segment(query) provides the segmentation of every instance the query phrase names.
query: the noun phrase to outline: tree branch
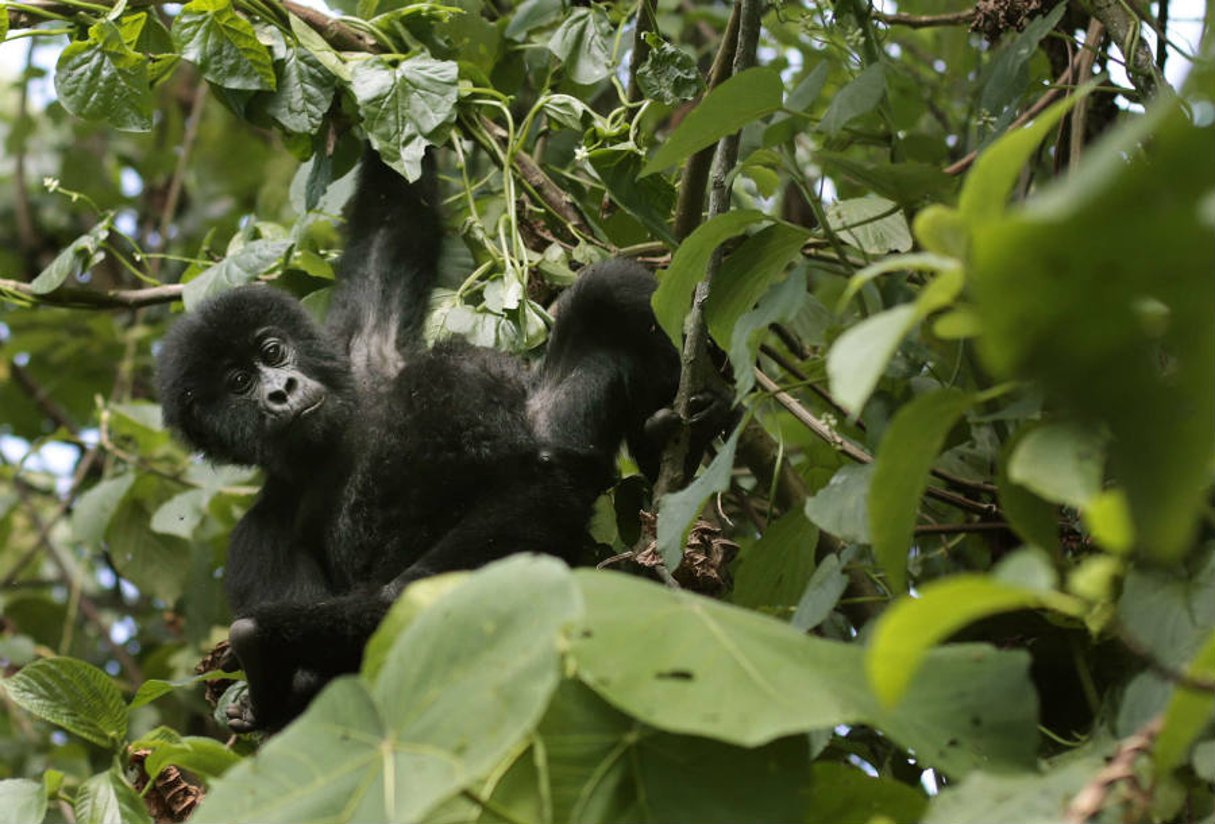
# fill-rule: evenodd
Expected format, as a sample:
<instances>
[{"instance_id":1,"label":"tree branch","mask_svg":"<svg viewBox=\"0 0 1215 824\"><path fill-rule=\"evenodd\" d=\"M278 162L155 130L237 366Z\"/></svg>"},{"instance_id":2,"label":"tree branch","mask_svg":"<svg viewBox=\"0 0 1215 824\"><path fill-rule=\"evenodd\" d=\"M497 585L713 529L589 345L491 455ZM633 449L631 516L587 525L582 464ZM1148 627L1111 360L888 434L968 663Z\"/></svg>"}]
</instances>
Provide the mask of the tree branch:
<instances>
[{"instance_id":1,"label":"tree branch","mask_svg":"<svg viewBox=\"0 0 1215 824\"><path fill-rule=\"evenodd\" d=\"M686 336L681 356L681 375L673 409L685 422L689 417L692 398L722 380L708 359L708 333L704 318L704 306L723 256L720 248L714 252L705 275L696 288L692 307L685 322ZM738 37L729 76L735 76L755 64L760 26L761 0L737 0L732 18L738 17ZM718 141L712 167L712 188L709 207L710 217L726 213L730 206L729 176L737 160L740 133L736 132ZM656 500L672 490L681 488L686 482L685 464L690 446L690 433L687 427L682 427L663 452L659 474L654 487L654 496Z\"/></svg>"},{"instance_id":2,"label":"tree branch","mask_svg":"<svg viewBox=\"0 0 1215 824\"><path fill-rule=\"evenodd\" d=\"M0 298L4 297L2 293L7 292L16 294L26 301L47 305L75 308L104 309L128 309L168 303L180 299L184 286L180 284L170 284L134 290L93 290L77 287L63 287L46 294L35 294L28 283L7 279L0 279Z\"/></svg>"}]
</instances>

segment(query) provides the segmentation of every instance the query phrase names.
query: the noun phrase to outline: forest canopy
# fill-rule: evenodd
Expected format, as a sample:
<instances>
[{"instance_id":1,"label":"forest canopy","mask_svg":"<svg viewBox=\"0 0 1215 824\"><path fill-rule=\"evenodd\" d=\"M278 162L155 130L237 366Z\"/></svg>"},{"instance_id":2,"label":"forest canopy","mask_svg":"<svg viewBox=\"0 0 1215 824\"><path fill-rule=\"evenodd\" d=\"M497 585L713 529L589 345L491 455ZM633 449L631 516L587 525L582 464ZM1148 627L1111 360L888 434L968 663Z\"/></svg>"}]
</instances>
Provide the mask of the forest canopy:
<instances>
[{"instance_id":1,"label":"forest canopy","mask_svg":"<svg viewBox=\"0 0 1215 824\"><path fill-rule=\"evenodd\" d=\"M0 668L0 816L11 822L809 822L813 824L1215 822L1215 42L1208 3L1009 0L779 2L274 0L29 0L0 4ZM258 471L200 460L165 429L156 392L156 358L166 329L209 297L252 282L294 296L314 317L325 317L343 243L343 214L365 141L402 177L417 180L428 151L436 160L446 232L426 340L457 336L539 361L552 326L552 303L590 264L620 256L655 270L654 318L683 361L675 411L686 419L706 389L728 396L739 413L694 474L684 472L688 438L673 438L652 484L625 453L589 524L597 555L584 569L532 554L410 585L366 647L361 672L334 680L297 721L273 736L232 734L223 718L246 685L217 666L231 619L222 584L230 533L259 493Z\"/></svg>"}]
</instances>

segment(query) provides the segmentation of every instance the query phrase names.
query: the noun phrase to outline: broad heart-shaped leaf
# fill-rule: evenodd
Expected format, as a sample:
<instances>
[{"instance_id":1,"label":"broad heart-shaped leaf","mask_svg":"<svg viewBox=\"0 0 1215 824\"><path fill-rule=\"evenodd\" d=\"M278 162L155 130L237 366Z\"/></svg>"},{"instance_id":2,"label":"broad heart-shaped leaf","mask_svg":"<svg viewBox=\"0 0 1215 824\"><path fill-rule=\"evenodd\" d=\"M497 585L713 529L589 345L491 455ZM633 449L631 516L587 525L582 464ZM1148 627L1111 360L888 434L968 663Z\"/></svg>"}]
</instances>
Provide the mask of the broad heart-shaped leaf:
<instances>
[{"instance_id":1,"label":"broad heart-shaped leaf","mask_svg":"<svg viewBox=\"0 0 1215 824\"><path fill-rule=\"evenodd\" d=\"M172 32L179 43L182 57L195 64L206 79L224 88L239 90L275 90L276 79L269 51L257 38L252 25L235 11L230 0L194 0L182 8L174 21Z\"/></svg>"},{"instance_id":2,"label":"broad heart-shaped leaf","mask_svg":"<svg viewBox=\"0 0 1215 824\"><path fill-rule=\"evenodd\" d=\"M705 318L712 336L721 346L729 346L735 325L740 317L751 309L774 281L783 274L791 261L799 255L802 246L809 237L809 232L803 228L782 223L776 223L762 229L749 237L725 260L715 277L705 307Z\"/></svg>"},{"instance_id":3,"label":"broad heart-shaped leaf","mask_svg":"<svg viewBox=\"0 0 1215 824\"><path fill-rule=\"evenodd\" d=\"M248 284L275 265L292 246L293 242L285 239L261 239L250 242L186 283L182 298L187 311L192 311L207 298L238 286Z\"/></svg>"},{"instance_id":4,"label":"broad heart-shaped leaf","mask_svg":"<svg viewBox=\"0 0 1215 824\"><path fill-rule=\"evenodd\" d=\"M656 541L657 548L668 570L675 570L682 560L688 531L702 508L710 496L728 487L738 440L743 427L739 425L708 467L691 483L682 490L664 495L659 506Z\"/></svg>"},{"instance_id":5,"label":"broad heart-shaped leaf","mask_svg":"<svg viewBox=\"0 0 1215 824\"><path fill-rule=\"evenodd\" d=\"M1215 124L1195 125L1177 101L1162 101L1146 116L1114 131L1060 186L1034 197L1007 218L982 221L974 226L970 287L984 327L978 350L995 376L1036 380L1051 400L1070 410L1083 424L1103 426L1111 436L1108 449L1111 470L1125 487L1139 547L1161 562L1178 558L1189 548L1210 484L1210 456L1215 446L1215 315L1210 310L1210 279L1215 267L1215 228L1203 206L1215 180ZM1208 89L1215 80L1206 65L1190 77Z\"/></svg>"},{"instance_id":6,"label":"broad heart-shaped leaf","mask_svg":"<svg viewBox=\"0 0 1215 824\"><path fill-rule=\"evenodd\" d=\"M417 821L445 798L472 784L511 751L539 722L560 679L559 629L581 615L580 595L567 568L552 557L518 556L489 566L469 576L410 621L391 646L370 688L357 678L341 678L329 686L302 717L260 751L214 784L196 822L287 822L295 824L318 822Z\"/></svg>"},{"instance_id":7,"label":"broad heart-shaped leaf","mask_svg":"<svg viewBox=\"0 0 1215 824\"><path fill-rule=\"evenodd\" d=\"M68 111L84 120L103 121L123 131L145 132L151 129L153 104L148 71L148 57L129 48L115 23L104 21L90 27L88 40L71 42L61 53L55 69L55 85L59 100Z\"/></svg>"},{"instance_id":8,"label":"broad heart-shaped leaf","mask_svg":"<svg viewBox=\"0 0 1215 824\"><path fill-rule=\"evenodd\" d=\"M114 749L125 737L127 722L127 709L117 687L105 672L81 660L64 657L39 659L24 667L15 675L0 682L13 702L32 714L102 747Z\"/></svg>"},{"instance_id":9,"label":"broad heart-shaped leaf","mask_svg":"<svg viewBox=\"0 0 1215 824\"><path fill-rule=\"evenodd\" d=\"M73 808L77 824L151 824L152 820L144 803L138 794L114 768L93 776L80 786L75 797Z\"/></svg>"},{"instance_id":10,"label":"broad heart-shaped leaf","mask_svg":"<svg viewBox=\"0 0 1215 824\"><path fill-rule=\"evenodd\" d=\"M893 591L898 592L906 587L906 559L912 543L916 516L928 479L928 475L949 431L975 401L971 395L947 389L920 396L901 408L884 432L877 451L868 502L870 533L876 558L888 577Z\"/></svg>"},{"instance_id":11,"label":"broad heart-shaped leaf","mask_svg":"<svg viewBox=\"0 0 1215 824\"><path fill-rule=\"evenodd\" d=\"M578 84L589 85L604 79L610 75L612 68L611 28L605 13L597 5L575 9L567 14L564 21L548 42L548 49L560 59L569 78Z\"/></svg>"},{"instance_id":12,"label":"broad heart-shaped leaf","mask_svg":"<svg viewBox=\"0 0 1215 824\"><path fill-rule=\"evenodd\" d=\"M387 58L375 57L358 64L354 70L351 88L354 93L364 120L363 125L373 145L387 164L413 182L421 176L421 163L425 150L440 129L454 121L457 96L458 66L453 61L439 61L419 54L394 66Z\"/></svg>"},{"instance_id":13,"label":"broad heart-shaped leaf","mask_svg":"<svg viewBox=\"0 0 1215 824\"><path fill-rule=\"evenodd\" d=\"M886 82L882 65L875 62L866 68L835 95L820 124L820 130L831 136L838 134L844 127L854 120L876 109L886 92Z\"/></svg>"},{"instance_id":14,"label":"broad heart-shaped leaf","mask_svg":"<svg viewBox=\"0 0 1215 824\"><path fill-rule=\"evenodd\" d=\"M1210 692L1190 689L1180 684L1176 684L1166 710L1153 754L1157 772L1161 775L1186 762L1190 748L1210 719L1215 705L1215 697ZM1198 680L1208 680L1215 676L1215 633L1209 635L1199 652L1187 669L1187 674Z\"/></svg>"},{"instance_id":15,"label":"broad heart-shaped leaf","mask_svg":"<svg viewBox=\"0 0 1215 824\"><path fill-rule=\"evenodd\" d=\"M1079 508L1085 507L1102 490L1105 438L1095 428L1065 423L1053 423L1038 426L1025 433L1010 456L1007 469L1009 480L1026 488L1047 500Z\"/></svg>"},{"instance_id":16,"label":"broad heart-shaped leaf","mask_svg":"<svg viewBox=\"0 0 1215 824\"><path fill-rule=\"evenodd\" d=\"M566 566L552 557L519 555L487 566L441 598L406 627L391 648L375 681L373 693L384 712L385 720L402 740L459 754L466 774L477 775L487 770L540 719L559 678L558 630L582 614L581 597Z\"/></svg>"},{"instance_id":17,"label":"broad heart-shaped leaf","mask_svg":"<svg viewBox=\"0 0 1215 824\"><path fill-rule=\"evenodd\" d=\"M770 220L757 210L740 210L725 213L702 224L683 241L676 251L669 268L659 273L659 285L651 300L657 321L678 349L682 347L684 319L691 306L692 297L697 285L705 276L709 261L715 249L724 241L742 232L753 223Z\"/></svg>"},{"instance_id":18,"label":"broad heart-shaped leaf","mask_svg":"<svg viewBox=\"0 0 1215 824\"><path fill-rule=\"evenodd\" d=\"M551 799L553 822L584 821L667 824L677 821L731 824L738 822L788 822L802 819L809 754L805 738L783 738L757 749L745 749L709 739L659 732L616 710L580 682L569 680L563 682L537 732L543 760L540 774L548 776L545 796Z\"/></svg>"},{"instance_id":19,"label":"broad heart-shaped leaf","mask_svg":"<svg viewBox=\"0 0 1215 824\"><path fill-rule=\"evenodd\" d=\"M128 472L101 481L86 491L77 501L72 513L70 521L74 535L79 541L92 548L98 548L115 514L130 490L136 478L135 472Z\"/></svg>"},{"instance_id":20,"label":"broad heart-shaped leaf","mask_svg":"<svg viewBox=\"0 0 1215 824\"><path fill-rule=\"evenodd\" d=\"M917 759L956 776L980 766L1021 769L1035 763L1037 702L1028 675L1029 655L974 645L950 646L933 651L901 704L893 710L883 710L866 685L861 647L805 636L777 619L623 575L586 570L573 573L586 602L586 619L571 635L570 652L577 676L613 705L652 726L674 732L701 735L744 746L754 746L786 735L854 723L869 723L917 754Z\"/></svg>"},{"instance_id":21,"label":"broad heart-shaped leaf","mask_svg":"<svg viewBox=\"0 0 1215 824\"><path fill-rule=\"evenodd\" d=\"M1083 606L1063 595L1008 584L986 576L967 574L933 582L923 587L917 597L901 597L879 618L866 651L865 664L871 687L884 706L893 706L903 694L930 649L963 627L983 617L1013 610L1041 607L1056 607L1080 615Z\"/></svg>"},{"instance_id":22,"label":"broad heart-shaped leaf","mask_svg":"<svg viewBox=\"0 0 1215 824\"><path fill-rule=\"evenodd\" d=\"M457 762L398 741L390 736L364 684L355 677L342 677L330 683L298 721L271 739L257 754L238 765L214 785L191 820L195 824L273 824L319 824L323 822L410 820L422 814L396 793L394 783L400 775L407 789L416 781L432 782L443 793L458 786L463 777Z\"/></svg>"},{"instance_id":23,"label":"broad heart-shaped leaf","mask_svg":"<svg viewBox=\"0 0 1215 824\"><path fill-rule=\"evenodd\" d=\"M311 134L317 130L330 106L337 83L336 77L328 71L307 48L289 46L281 63L277 65L277 89L267 103L266 111L286 129L301 134Z\"/></svg>"},{"instance_id":24,"label":"broad heart-shaped leaf","mask_svg":"<svg viewBox=\"0 0 1215 824\"><path fill-rule=\"evenodd\" d=\"M707 94L660 146L641 171L641 175L647 175L681 162L694 153L756 120L781 109L784 86L779 73L772 69L757 67L745 71L731 78Z\"/></svg>"},{"instance_id":25,"label":"broad heart-shaped leaf","mask_svg":"<svg viewBox=\"0 0 1215 824\"><path fill-rule=\"evenodd\" d=\"M75 240L58 254L54 260L31 282L31 289L34 294L45 294L55 290L70 278L75 278L99 263L103 257L101 246L108 237L113 222L113 213L107 212L89 231Z\"/></svg>"},{"instance_id":26,"label":"broad heart-shaped leaf","mask_svg":"<svg viewBox=\"0 0 1215 824\"><path fill-rule=\"evenodd\" d=\"M14 824L42 824L47 808L47 797L46 788L42 782L25 779L0 779L0 809L4 812L6 820ZM4 14L7 20L7 10Z\"/></svg>"}]
</instances>

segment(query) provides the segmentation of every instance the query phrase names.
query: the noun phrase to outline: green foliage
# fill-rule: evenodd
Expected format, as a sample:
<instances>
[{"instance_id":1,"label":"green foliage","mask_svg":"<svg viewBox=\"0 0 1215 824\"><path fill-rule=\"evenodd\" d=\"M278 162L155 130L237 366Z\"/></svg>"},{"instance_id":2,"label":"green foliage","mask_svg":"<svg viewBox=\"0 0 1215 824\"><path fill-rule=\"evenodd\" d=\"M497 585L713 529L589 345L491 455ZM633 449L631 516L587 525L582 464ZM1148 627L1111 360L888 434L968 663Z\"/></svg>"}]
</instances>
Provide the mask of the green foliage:
<instances>
[{"instance_id":1,"label":"green foliage","mask_svg":"<svg viewBox=\"0 0 1215 824\"><path fill-rule=\"evenodd\" d=\"M121 822L151 821L128 748L147 750L143 772L163 780L175 766L206 793L195 821L782 822L1058 822L1076 799L1102 807L1092 820L1200 821L1215 815L1212 697L1215 577L1211 458L1215 450L1215 194L1214 41L1167 64L1191 69L1183 88L1147 99L1104 77L1058 80L1061 62L1084 53L1085 10L1064 3L987 45L959 25L906 26L861 4L782 4L763 13L756 64L705 90L732 5L649 3L648 58L630 67L638 4L337 2L345 16L323 23L261 0L196 0L181 7L74 2L31 29L41 5L0 8L0 66L30 64L0 91L0 241L0 661L7 712L0 717L0 810L15 821ZM407 178L434 152L449 231L428 331L520 351L538 349L548 332L545 304L587 264L614 254L638 255L661 271L653 305L659 326L679 349L701 321L712 343L687 369L696 391L708 361L723 365L741 417L689 484L657 500L629 462L596 511L600 558L663 564L685 590L531 557L420 582L407 589L366 648L362 673L334 681L296 724L266 741L230 742L200 686L243 676L194 670L229 624L221 586L229 536L259 489L256 472L199 464L165 432L154 398L155 345L174 315L236 285L267 282L323 317L341 244L340 217L364 138ZM731 209L705 215L692 190L704 151L740 131L739 161L716 180ZM1130 35L1100 42L1097 67L1134 62L1135 20ZM1115 754L1130 759L1140 782L1128 793L1101 770ZM637 510L658 512L653 553ZM904 0L900 14L941 14L931 3ZM707 581L721 601L687 592Z\"/></svg>"}]
</instances>

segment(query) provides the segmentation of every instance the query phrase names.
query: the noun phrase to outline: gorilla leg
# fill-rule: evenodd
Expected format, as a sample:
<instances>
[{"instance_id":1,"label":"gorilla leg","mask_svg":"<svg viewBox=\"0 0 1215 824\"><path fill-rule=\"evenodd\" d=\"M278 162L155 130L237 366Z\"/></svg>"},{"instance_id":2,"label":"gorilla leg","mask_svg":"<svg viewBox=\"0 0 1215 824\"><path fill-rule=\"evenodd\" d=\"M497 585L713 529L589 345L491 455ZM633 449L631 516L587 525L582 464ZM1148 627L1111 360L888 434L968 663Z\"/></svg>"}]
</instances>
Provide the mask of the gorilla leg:
<instances>
[{"instance_id":1,"label":"gorilla leg","mask_svg":"<svg viewBox=\"0 0 1215 824\"><path fill-rule=\"evenodd\" d=\"M556 319L538 386L529 399L528 414L542 443L600 459L610 467L622 439L643 471L651 480L657 476L662 449L682 424L690 425L692 438L687 470L691 474L709 442L728 426L733 416L729 397L713 389L693 399L691 418L684 423L671 407L680 379L680 357L663 331L658 327L649 302L656 286L652 274L638 263L614 258L588 268L553 308Z\"/></svg>"}]
</instances>

